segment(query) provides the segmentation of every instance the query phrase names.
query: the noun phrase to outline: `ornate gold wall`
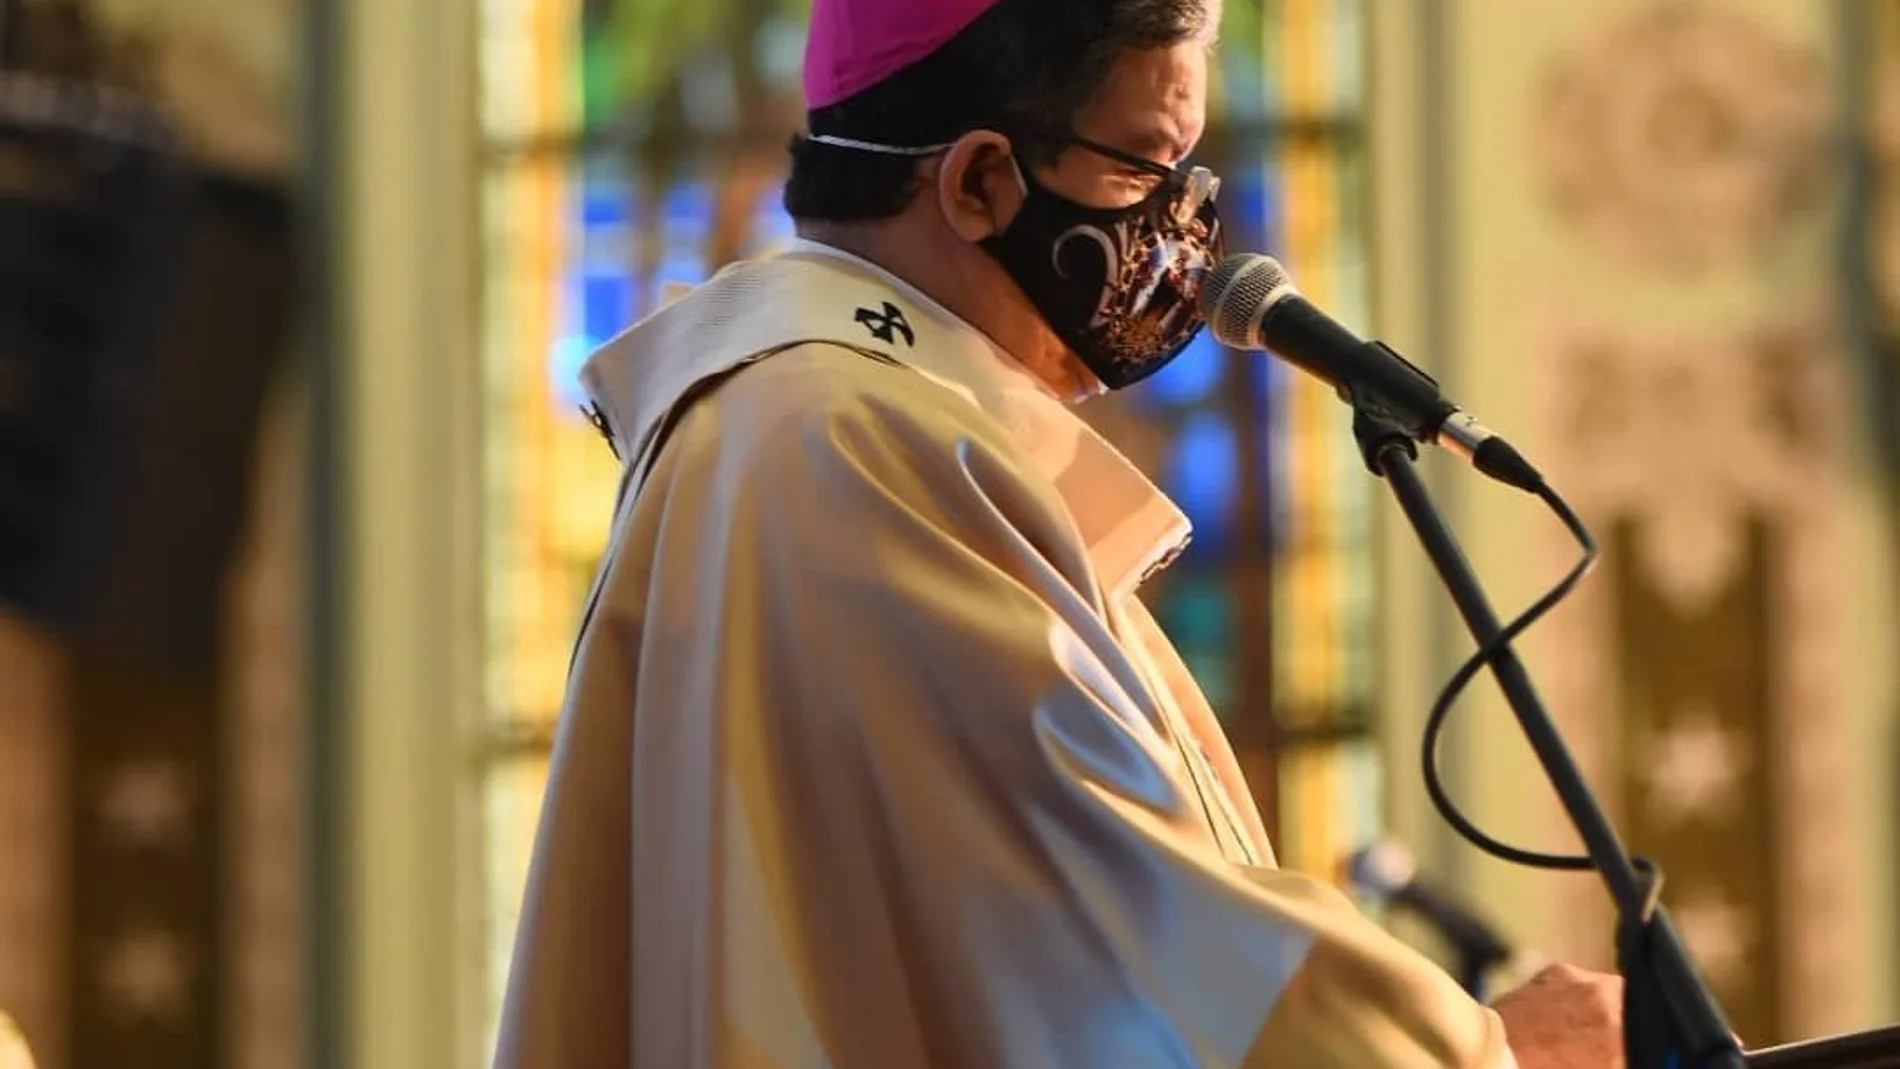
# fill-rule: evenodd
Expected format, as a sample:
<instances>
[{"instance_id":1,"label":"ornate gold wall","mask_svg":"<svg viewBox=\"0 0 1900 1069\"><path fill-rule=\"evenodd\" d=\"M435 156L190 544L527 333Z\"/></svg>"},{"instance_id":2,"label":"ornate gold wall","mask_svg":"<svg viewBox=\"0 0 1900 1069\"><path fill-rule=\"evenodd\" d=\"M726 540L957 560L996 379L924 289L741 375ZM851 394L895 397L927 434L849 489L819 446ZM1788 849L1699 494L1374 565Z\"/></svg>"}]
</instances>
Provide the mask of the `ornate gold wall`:
<instances>
[{"instance_id":1,"label":"ornate gold wall","mask_svg":"<svg viewBox=\"0 0 1900 1069\"><path fill-rule=\"evenodd\" d=\"M1413 184L1413 196L1384 192L1382 228L1412 235L1405 264L1384 264L1390 340L1423 355L1460 399L1526 448L1604 538L1607 565L1526 644L1543 690L1620 829L1668 872L1665 900L1746 1040L1757 1043L1894 1018L1892 553L1887 538L1891 474L1876 464L1844 228L1866 225L1846 196L1856 136L1844 45L1872 4L1602 0L1556 7L1462 0L1412 6L1390 51L1415 65L1379 97L1416 125L1383 127L1397 153L1376 184ZM1512 870L1432 831L1436 818L1401 817L1427 841L1434 861L1528 945L1589 964L1610 965L1607 895L1593 878ZM1568 850L1577 844L1507 711L1485 683L1461 706L1450 733L1454 791L1488 829L1512 841ZM1572 547L1535 503L1448 470L1439 483L1500 606L1525 605L1567 567ZM1408 613L1413 651L1393 654L1407 682L1387 700L1418 709L1468 646L1403 531L1387 545L1394 610ZM1414 748L1409 731L1388 746Z\"/></svg>"},{"instance_id":2,"label":"ornate gold wall","mask_svg":"<svg viewBox=\"0 0 1900 1069\"><path fill-rule=\"evenodd\" d=\"M96 431L133 458L132 493L114 533L120 551L98 565L106 595L96 627L58 637L0 618L0 1006L17 1018L42 1065L295 1065L303 1041L303 746L303 471L298 401L280 390L292 305L289 182L299 157L295 110L298 5L288 0L83 4L112 73L150 90L178 120L194 170L188 219L160 270L181 283L166 317L142 339L160 372L142 398L152 409ZM49 4L26 4L35 18L48 17Z\"/></svg>"}]
</instances>

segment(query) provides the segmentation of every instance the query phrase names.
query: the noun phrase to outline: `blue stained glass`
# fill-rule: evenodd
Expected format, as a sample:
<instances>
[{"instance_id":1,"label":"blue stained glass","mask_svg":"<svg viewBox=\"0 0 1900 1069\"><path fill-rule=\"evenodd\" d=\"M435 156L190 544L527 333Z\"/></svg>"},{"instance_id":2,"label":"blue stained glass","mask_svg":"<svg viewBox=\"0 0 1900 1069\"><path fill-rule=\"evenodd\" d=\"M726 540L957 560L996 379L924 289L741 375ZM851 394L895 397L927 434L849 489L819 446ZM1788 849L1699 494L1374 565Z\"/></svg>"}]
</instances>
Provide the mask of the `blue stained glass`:
<instances>
[{"instance_id":1,"label":"blue stained glass","mask_svg":"<svg viewBox=\"0 0 1900 1069\"><path fill-rule=\"evenodd\" d=\"M1217 413L1202 411L1189 417L1179 430L1165 474L1169 491L1187 514L1201 537L1216 543L1229 538L1238 491L1239 462L1236 433L1231 424Z\"/></svg>"},{"instance_id":2,"label":"blue stained glass","mask_svg":"<svg viewBox=\"0 0 1900 1069\"><path fill-rule=\"evenodd\" d=\"M661 210L662 224L669 235L702 234L707 228L714 209L714 199L710 187L694 182L678 184L666 192L662 201Z\"/></svg>"},{"instance_id":3,"label":"blue stained glass","mask_svg":"<svg viewBox=\"0 0 1900 1069\"><path fill-rule=\"evenodd\" d=\"M628 188L623 183L591 176L584 186L582 194L581 219L583 225L589 232L596 228L626 226L632 221L632 206Z\"/></svg>"},{"instance_id":4,"label":"blue stained glass","mask_svg":"<svg viewBox=\"0 0 1900 1069\"><path fill-rule=\"evenodd\" d=\"M662 198L660 208L660 229L661 256L649 283L647 307L656 309L662 301L667 285L679 283L697 285L708 277L710 269L705 261L704 250L714 206L711 188L696 182L685 182L668 189Z\"/></svg>"},{"instance_id":5,"label":"blue stained glass","mask_svg":"<svg viewBox=\"0 0 1900 1069\"><path fill-rule=\"evenodd\" d=\"M754 208L752 231L748 239L749 250L754 253L762 251L766 248L784 243L794 236L794 222L782 207L783 190L781 185L775 185L763 192Z\"/></svg>"},{"instance_id":6,"label":"blue stained glass","mask_svg":"<svg viewBox=\"0 0 1900 1069\"><path fill-rule=\"evenodd\" d=\"M1218 203L1224 220L1231 231L1237 231L1241 240L1249 244L1259 241L1267 213L1267 175L1264 167L1250 166L1236 172L1223 175L1223 186Z\"/></svg>"},{"instance_id":7,"label":"blue stained glass","mask_svg":"<svg viewBox=\"0 0 1900 1069\"><path fill-rule=\"evenodd\" d=\"M1286 206L1284 185L1278 173L1269 168L1254 173L1259 179L1258 185L1249 190L1252 201L1258 214L1255 218L1258 247L1279 256L1286 244L1284 236Z\"/></svg>"},{"instance_id":8,"label":"blue stained glass","mask_svg":"<svg viewBox=\"0 0 1900 1069\"><path fill-rule=\"evenodd\" d=\"M635 313L635 283L631 274L608 265L606 270L596 270L585 275L581 284L585 341L589 347L597 346L629 326Z\"/></svg>"},{"instance_id":9,"label":"blue stained glass","mask_svg":"<svg viewBox=\"0 0 1900 1069\"><path fill-rule=\"evenodd\" d=\"M1266 514L1266 538L1275 551L1294 544L1296 536L1294 502L1289 480L1296 465L1300 463L1294 438L1276 427L1283 419L1280 405L1274 402L1264 408L1268 415L1259 431L1257 443L1259 462L1258 471L1265 486L1259 487ZM1267 377L1276 378L1289 373L1289 369L1274 367Z\"/></svg>"},{"instance_id":10,"label":"blue stained glass","mask_svg":"<svg viewBox=\"0 0 1900 1069\"><path fill-rule=\"evenodd\" d=\"M613 169L596 163L585 166L577 193L577 211L581 225L580 250L565 281L564 331L550 347L546 368L549 389L558 411L570 413L585 400L576 376L591 351L629 325L636 314L637 286L620 248L632 224L633 208L631 189Z\"/></svg>"},{"instance_id":11,"label":"blue stained glass","mask_svg":"<svg viewBox=\"0 0 1900 1069\"><path fill-rule=\"evenodd\" d=\"M1160 405L1184 406L1203 400L1218 387L1223 377L1227 362L1226 352L1213 337L1212 331L1203 329L1183 352L1136 391L1136 399L1143 407L1150 408Z\"/></svg>"},{"instance_id":12,"label":"blue stained glass","mask_svg":"<svg viewBox=\"0 0 1900 1069\"><path fill-rule=\"evenodd\" d=\"M1262 402L1264 410L1271 413L1276 411L1278 400L1284 389L1288 375L1297 373L1273 356L1263 353L1258 360L1248 361L1247 374L1254 396ZM1270 438L1275 431L1271 416L1264 429Z\"/></svg>"},{"instance_id":13,"label":"blue stained glass","mask_svg":"<svg viewBox=\"0 0 1900 1069\"><path fill-rule=\"evenodd\" d=\"M563 414L575 414L578 408L588 401L577 376L594 346L585 338L578 335L567 335L553 344L548 363L549 389L555 400L556 410Z\"/></svg>"}]
</instances>

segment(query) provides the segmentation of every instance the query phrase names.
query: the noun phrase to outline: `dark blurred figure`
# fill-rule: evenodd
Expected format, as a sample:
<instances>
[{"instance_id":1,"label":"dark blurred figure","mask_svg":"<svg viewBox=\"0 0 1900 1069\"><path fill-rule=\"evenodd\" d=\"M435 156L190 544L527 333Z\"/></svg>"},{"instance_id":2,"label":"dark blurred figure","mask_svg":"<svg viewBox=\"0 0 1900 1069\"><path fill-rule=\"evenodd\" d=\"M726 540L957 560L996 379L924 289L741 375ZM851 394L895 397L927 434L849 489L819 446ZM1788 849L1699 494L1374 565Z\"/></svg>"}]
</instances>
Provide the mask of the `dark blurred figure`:
<instances>
[{"instance_id":1,"label":"dark blurred figure","mask_svg":"<svg viewBox=\"0 0 1900 1069\"><path fill-rule=\"evenodd\" d=\"M0 2L0 607L50 633L65 667L57 729L64 737L66 917L64 1059L43 1052L43 1065L218 1066L226 988L220 901L227 852L221 828L225 751L218 654L225 580L242 537L264 398L284 359L292 311L292 217L288 190L269 181L213 172L187 158L173 125L145 92L138 52L95 34L78 3ZM159 839L151 815L169 806L173 822Z\"/></svg>"}]
</instances>

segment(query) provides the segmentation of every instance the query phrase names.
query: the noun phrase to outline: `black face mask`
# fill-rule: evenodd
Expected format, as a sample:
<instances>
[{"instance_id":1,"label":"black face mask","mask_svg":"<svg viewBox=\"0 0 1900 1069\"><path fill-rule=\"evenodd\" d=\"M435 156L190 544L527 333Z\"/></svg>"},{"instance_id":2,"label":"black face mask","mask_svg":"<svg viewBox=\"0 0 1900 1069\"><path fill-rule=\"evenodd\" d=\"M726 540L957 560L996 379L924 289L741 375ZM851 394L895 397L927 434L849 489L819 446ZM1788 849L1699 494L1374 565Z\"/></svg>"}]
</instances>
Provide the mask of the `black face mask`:
<instances>
[{"instance_id":1,"label":"black face mask","mask_svg":"<svg viewBox=\"0 0 1900 1069\"><path fill-rule=\"evenodd\" d=\"M1005 230L981 243L1018 284L1053 331L1108 389L1121 389L1156 373L1182 351L1205 324L1197 302L1202 278L1222 260L1225 239L1213 199L1220 184L1203 168L1184 172L1073 138L1082 147L1130 163L1142 164L1164 178L1161 185L1143 200L1124 208L1104 209L1083 205L1050 191L1018 165L1026 196L1021 208Z\"/></svg>"},{"instance_id":2,"label":"black face mask","mask_svg":"<svg viewBox=\"0 0 1900 1069\"><path fill-rule=\"evenodd\" d=\"M1205 324L1197 303L1203 278L1224 256L1224 236L1214 201L1220 181L1204 168L1178 169L1073 135L1048 139L1090 151L1161 179L1157 188L1140 202L1119 209L1094 208L1065 198L1036 182L1017 162L1026 198L1006 229L981 243L1023 290L1052 330L1108 389L1121 389L1156 373L1182 351ZM952 147L949 142L906 146L814 133L809 141L847 150L908 157L930 156Z\"/></svg>"}]
</instances>

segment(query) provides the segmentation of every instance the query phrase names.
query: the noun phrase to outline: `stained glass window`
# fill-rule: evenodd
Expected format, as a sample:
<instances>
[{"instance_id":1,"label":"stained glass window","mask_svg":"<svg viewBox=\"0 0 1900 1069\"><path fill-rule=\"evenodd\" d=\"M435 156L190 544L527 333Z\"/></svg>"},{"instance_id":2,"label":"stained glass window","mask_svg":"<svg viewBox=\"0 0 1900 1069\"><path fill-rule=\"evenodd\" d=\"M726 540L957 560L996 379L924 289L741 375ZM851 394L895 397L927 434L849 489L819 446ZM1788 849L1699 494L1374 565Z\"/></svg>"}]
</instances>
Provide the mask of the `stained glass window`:
<instances>
[{"instance_id":1,"label":"stained glass window","mask_svg":"<svg viewBox=\"0 0 1900 1069\"><path fill-rule=\"evenodd\" d=\"M580 411L574 372L590 350L656 306L671 286L697 283L723 262L768 250L791 232L777 202L785 139L800 117L796 84L804 4L779 0L484 0L482 105L488 165L484 203L489 738L482 754L491 999L499 999L575 626L608 526L618 464ZM1197 526L1195 546L1158 581L1150 600L1235 738L1286 863L1321 872L1376 827L1378 774L1369 722L1372 665L1370 492L1337 401L1268 359L1226 351L1206 336L1150 383L1085 410L1179 501ZM1352 322L1364 322L1366 291L1360 59L1364 0L1229 0L1201 159L1226 177L1221 201L1234 247L1264 249L1283 259L1305 291Z\"/></svg>"}]
</instances>

